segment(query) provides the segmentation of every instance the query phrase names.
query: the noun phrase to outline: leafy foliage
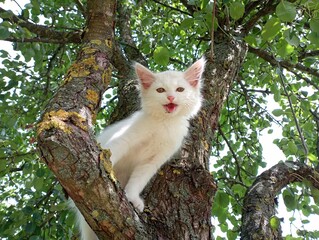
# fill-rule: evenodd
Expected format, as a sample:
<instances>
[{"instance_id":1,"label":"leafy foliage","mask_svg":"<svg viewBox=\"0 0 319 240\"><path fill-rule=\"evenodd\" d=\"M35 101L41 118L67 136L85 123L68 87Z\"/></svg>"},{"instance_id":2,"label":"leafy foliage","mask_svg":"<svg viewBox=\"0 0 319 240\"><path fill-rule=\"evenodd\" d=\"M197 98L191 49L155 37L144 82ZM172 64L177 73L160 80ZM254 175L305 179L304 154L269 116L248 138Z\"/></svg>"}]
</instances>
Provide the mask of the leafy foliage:
<instances>
[{"instance_id":1,"label":"leafy foliage","mask_svg":"<svg viewBox=\"0 0 319 240\"><path fill-rule=\"evenodd\" d=\"M215 197L211 212L218 220L218 226L228 239L235 239L239 236L241 224L242 202L246 191L263 168L269 167L265 161L263 149L259 141L260 137L265 131L272 132L276 125L282 129L282 137L274 141L288 159L302 161L314 167L318 167L319 99L318 59L319 37L319 4L313 0L291 1L279 1L275 4L250 27L249 20L259 13L258 8L250 8L259 1L217 1L216 21L213 28L212 17L213 2L205 0L192 0L186 5L179 1L148 1L134 4L130 1L122 1L126 8L130 9L132 34L138 49L148 60L151 70L164 70L168 68L182 69L209 49L212 28L221 31L230 38L242 38L249 46L249 51L238 77L232 88L221 114L212 152L214 178L218 181L219 190ZM0 50L1 61L0 124L0 237L6 239L72 239L73 218L68 213L62 189L55 178L40 161L36 149L34 128L42 110L60 84L77 51L78 45L69 43L53 43L54 38L37 38L37 34L26 27L21 27L18 22L11 22L14 11L0 12L2 20L0 24L0 38L13 42L14 55L5 49ZM73 1L42 1L33 0L22 6L21 17L32 23L42 24L57 31L80 31L84 26L84 19L78 5ZM288 211L300 211L305 218L311 214L319 214L318 204L319 192L308 183L289 185L282 193L283 201ZM109 116L117 102L113 97L116 97L117 78L115 77L107 94L110 104L99 115L100 119ZM308 231L300 229L296 235L288 235L285 239L300 239L304 237L318 238L318 231ZM246 27L249 34L237 37L235 29L239 26ZM121 47L126 47L120 31L116 31ZM268 109L267 103L273 100L276 104L276 109ZM277 229L278 218L274 216L271 225ZM104 119L97 123L104 125ZM303 225L308 223L305 219Z\"/></svg>"}]
</instances>

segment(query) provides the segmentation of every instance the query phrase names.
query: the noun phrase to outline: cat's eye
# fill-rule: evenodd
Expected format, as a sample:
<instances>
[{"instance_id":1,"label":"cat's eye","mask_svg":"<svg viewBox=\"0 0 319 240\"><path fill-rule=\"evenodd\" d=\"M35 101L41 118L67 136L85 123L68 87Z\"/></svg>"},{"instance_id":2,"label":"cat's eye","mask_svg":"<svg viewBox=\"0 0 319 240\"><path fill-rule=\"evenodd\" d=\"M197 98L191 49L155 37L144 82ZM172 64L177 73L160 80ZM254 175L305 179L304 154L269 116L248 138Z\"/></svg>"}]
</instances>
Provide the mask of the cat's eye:
<instances>
[{"instance_id":1,"label":"cat's eye","mask_svg":"<svg viewBox=\"0 0 319 240\"><path fill-rule=\"evenodd\" d=\"M178 92L183 92L185 89L183 87L179 87L175 90Z\"/></svg>"},{"instance_id":2,"label":"cat's eye","mask_svg":"<svg viewBox=\"0 0 319 240\"><path fill-rule=\"evenodd\" d=\"M165 92L165 89L164 88L158 88L155 90L159 93L161 93Z\"/></svg>"}]
</instances>

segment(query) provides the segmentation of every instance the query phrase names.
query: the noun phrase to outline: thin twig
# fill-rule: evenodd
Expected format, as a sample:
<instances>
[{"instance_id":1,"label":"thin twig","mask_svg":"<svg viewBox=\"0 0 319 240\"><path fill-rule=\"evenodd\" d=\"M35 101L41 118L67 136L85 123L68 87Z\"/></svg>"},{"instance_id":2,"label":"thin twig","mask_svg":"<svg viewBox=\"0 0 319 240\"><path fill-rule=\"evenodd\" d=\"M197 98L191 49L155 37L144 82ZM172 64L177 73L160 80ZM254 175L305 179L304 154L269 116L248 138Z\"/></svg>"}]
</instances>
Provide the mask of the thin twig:
<instances>
[{"instance_id":1,"label":"thin twig","mask_svg":"<svg viewBox=\"0 0 319 240\"><path fill-rule=\"evenodd\" d=\"M236 155L233 149L232 148L230 143L223 132L219 126L218 129L218 130L222 137L226 143L229 149L232 154L235 161L235 163L237 167L237 174L239 181L243 182L241 178L240 170L241 168L239 162L239 160L238 160Z\"/></svg>"},{"instance_id":2,"label":"thin twig","mask_svg":"<svg viewBox=\"0 0 319 240\"><path fill-rule=\"evenodd\" d=\"M297 78L302 79L310 85L311 85L319 91L319 85L318 85L313 81L308 78L303 76L292 70L289 71L292 72Z\"/></svg>"},{"instance_id":3,"label":"thin twig","mask_svg":"<svg viewBox=\"0 0 319 240\"><path fill-rule=\"evenodd\" d=\"M316 129L317 134L317 138L316 149L317 158L319 158L319 110L318 112L319 107L317 107L315 111L310 110L310 112L313 116L314 120L315 121L317 130ZM319 163L316 168L317 171L319 171Z\"/></svg>"},{"instance_id":4,"label":"thin twig","mask_svg":"<svg viewBox=\"0 0 319 240\"><path fill-rule=\"evenodd\" d=\"M259 9L257 13L250 18L244 25L243 28L243 32L245 35L255 26L259 19L261 19L263 16L268 15L273 12L275 11L276 7L279 2L275 2L274 0L270 0L268 1L264 1L267 3L262 7L264 8Z\"/></svg>"},{"instance_id":5,"label":"thin twig","mask_svg":"<svg viewBox=\"0 0 319 240\"><path fill-rule=\"evenodd\" d=\"M292 69L297 69L305 73L307 73L314 76L319 77L319 71L316 69L307 67L299 63L295 64L285 60L278 60L273 56L266 51L261 49L257 49L250 46L248 46L248 51L255 54L269 63L274 66L278 66L285 68L290 71L294 70Z\"/></svg>"},{"instance_id":6,"label":"thin twig","mask_svg":"<svg viewBox=\"0 0 319 240\"><path fill-rule=\"evenodd\" d=\"M301 60L308 57L319 56L319 50L314 50L312 51L306 51L299 54L298 59L299 60Z\"/></svg>"},{"instance_id":7,"label":"thin twig","mask_svg":"<svg viewBox=\"0 0 319 240\"><path fill-rule=\"evenodd\" d=\"M282 72L282 69L279 64L278 67L280 70L280 75L279 73L281 84L286 95L288 100L289 106L291 110L296 127L302 144L304 151L304 152L307 158L309 152L303 135L302 130L298 122L293 106L291 99L284 82L285 77Z\"/></svg>"},{"instance_id":8,"label":"thin twig","mask_svg":"<svg viewBox=\"0 0 319 240\"><path fill-rule=\"evenodd\" d=\"M214 32L215 18L216 2L218 0L214 0L212 12L212 22L211 37L211 55L210 55L212 63L214 60Z\"/></svg>"},{"instance_id":9,"label":"thin twig","mask_svg":"<svg viewBox=\"0 0 319 240\"><path fill-rule=\"evenodd\" d=\"M74 0L74 1L78 8L84 18L86 18L86 9L84 7L83 2L82 4L81 0Z\"/></svg>"},{"instance_id":10,"label":"thin twig","mask_svg":"<svg viewBox=\"0 0 319 240\"><path fill-rule=\"evenodd\" d=\"M167 4L161 2L157 0L153 0L154 2L159 4L165 7L169 8L173 10L181 13L184 14L192 16L193 15L189 13L179 9L171 6Z\"/></svg>"}]
</instances>

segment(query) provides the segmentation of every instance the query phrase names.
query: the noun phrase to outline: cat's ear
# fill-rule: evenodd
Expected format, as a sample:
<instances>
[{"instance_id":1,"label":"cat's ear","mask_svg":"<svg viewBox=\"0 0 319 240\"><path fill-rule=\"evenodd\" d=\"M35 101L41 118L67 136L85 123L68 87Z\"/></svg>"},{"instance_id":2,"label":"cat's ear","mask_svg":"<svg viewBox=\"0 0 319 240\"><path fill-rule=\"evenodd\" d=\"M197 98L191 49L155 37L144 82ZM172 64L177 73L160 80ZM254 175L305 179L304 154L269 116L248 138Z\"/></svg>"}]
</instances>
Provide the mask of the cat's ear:
<instances>
[{"instance_id":1,"label":"cat's ear","mask_svg":"<svg viewBox=\"0 0 319 240\"><path fill-rule=\"evenodd\" d=\"M202 57L202 58L198 60L193 64L184 72L184 76L186 80L190 83L191 86L196 87L197 87L205 68L205 64L206 62L204 57Z\"/></svg>"},{"instance_id":2,"label":"cat's ear","mask_svg":"<svg viewBox=\"0 0 319 240\"><path fill-rule=\"evenodd\" d=\"M144 89L148 89L155 80L155 76L154 73L147 68L142 65L138 63L135 63L135 71L140 82Z\"/></svg>"}]
</instances>

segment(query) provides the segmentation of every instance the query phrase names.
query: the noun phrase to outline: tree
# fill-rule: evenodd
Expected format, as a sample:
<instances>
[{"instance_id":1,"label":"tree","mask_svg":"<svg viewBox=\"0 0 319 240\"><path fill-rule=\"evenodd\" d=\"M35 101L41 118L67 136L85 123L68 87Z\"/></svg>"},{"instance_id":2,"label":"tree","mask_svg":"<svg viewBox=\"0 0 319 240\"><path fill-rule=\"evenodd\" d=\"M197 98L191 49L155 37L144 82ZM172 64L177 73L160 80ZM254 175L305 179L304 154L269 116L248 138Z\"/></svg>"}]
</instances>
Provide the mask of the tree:
<instances>
[{"instance_id":1,"label":"tree","mask_svg":"<svg viewBox=\"0 0 319 240\"><path fill-rule=\"evenodd\" d=\"M211 216L217 217L221 229L229 239L282 239L280 220L276 215L276 200L281 193L288 211L300 210L304 216L318 214L319 188L318 162L319 148L319 113L318 106L319 4L313 0L291 1L218 1L214 3L206 0L184 1L120 1L108 0L70 1L33 1L20 7L20 14L1 7L0 39L12 42L18 56L12 57L5 49L1 50L2 65L1 72L1 134L0 171L1 177L0 236L9 239L74 239L72 228L75 222L67 209L63 189L75 202L91 226L101 239L210 239L214 236ZM147 209L141 214L135 212L113 175L108 150L103 150L96 144L93 131L127 116L138 108L139 104L131 65L134 60L159 71L171 67L182 69L204 54L208 60L204 75L204 105L198 117L192 120L190 132L181 151L162 168L144 191ZM272 131L274 123L282 129L282 137L274 141L287 157L258 176L258 170L265 167L259 138L263 130ZM295 238L288 234L285 239L317 238L319 231L300 230ZM271 112L267 111L266 103L272 97L279 107ZM208 172L210 159L215 159L213 173Z\"/></svg>"}]
</instances>

